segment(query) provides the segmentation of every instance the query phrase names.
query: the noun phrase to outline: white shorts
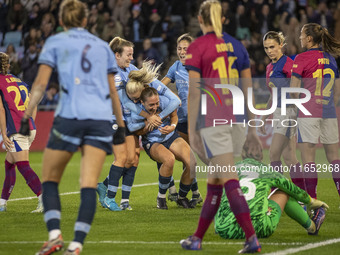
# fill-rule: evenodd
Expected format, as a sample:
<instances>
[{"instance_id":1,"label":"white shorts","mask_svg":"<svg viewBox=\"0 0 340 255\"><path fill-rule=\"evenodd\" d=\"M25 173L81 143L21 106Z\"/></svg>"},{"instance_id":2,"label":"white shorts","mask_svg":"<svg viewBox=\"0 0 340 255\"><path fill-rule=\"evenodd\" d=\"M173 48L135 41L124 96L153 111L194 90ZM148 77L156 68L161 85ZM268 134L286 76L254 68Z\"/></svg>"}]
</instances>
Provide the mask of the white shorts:
<instances>
[{"instance_id":1,"label":"white shorts","mask_svg":"<svg viewBox=\"0 0 340 255\"><path fill-rule=\"evenodd\" d=\"M239 125L233 125L233 127L226 125L219 125L217 126L204 128L200 130L200 133L204 148L206 157L209 158L220 155L228 153L234 153L234 156L240 156L242 151L243 146L246 138L246 127Z\"/></svg>"},{"instance_id":2,"label":"white shorts","mask_svg":"<svg viewBox=\"0 0 340 255\"><path fill-rule=\"evenodd\" d=\"M273 134L278 133L276 134L281 134L289 138L293 137L296 133L297 108L295 107L288 107L286 113L286 115L281 115L281 108L278 108L274 111L273 115L273 119L276 121L273 121Z\"/></svg>"},{"instance_id":3,"label":"white shorts","mask_svg":"<svg viewBox=\"0 0 340 255\"><path fill-rule=\"evenodd\" d=\"M18 133L11 136L10 135L10 140L15 144L9 152L18 152L22 151L29 150L30 147L36 135L36 130L30 130L30 135L28 136L24 136Z\"/></svg>"},{"instance_id":4,"label":"white shorts","mask_svg":"<svg viewBox=\"0 0 340 255\"><path fill-rule=\"evenodd\" d=\"M338 123L337 118L298 118L298 143L302 143L306 142L315 144L319 144L319 137L322 144L334 144L339 142Z\"/></svg>"}]
</instances>

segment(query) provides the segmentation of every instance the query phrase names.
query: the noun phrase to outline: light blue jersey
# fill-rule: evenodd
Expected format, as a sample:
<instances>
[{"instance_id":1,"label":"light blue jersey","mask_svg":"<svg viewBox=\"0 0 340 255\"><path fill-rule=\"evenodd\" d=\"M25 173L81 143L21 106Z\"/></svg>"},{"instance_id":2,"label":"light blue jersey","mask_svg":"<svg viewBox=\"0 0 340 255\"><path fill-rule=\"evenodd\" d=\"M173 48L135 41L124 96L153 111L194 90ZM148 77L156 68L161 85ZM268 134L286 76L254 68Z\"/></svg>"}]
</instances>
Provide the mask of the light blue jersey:
<instances>
[{"instance_id":1,"label":"light blue jersey","mask_svg":"<svg viewBox=\"0 0 340 255\"><path fill-rule=\"evenodd\" d=\"M123 118L125 121L131 114L131 109L128 107L130 102L134 103L128 98L128 97L125 90L128 79L128 76L130 72L134 70L138 70L138 68L131 64L130 64L128 68L120 68L118 65L118 72L115 76L115 81L116 87L121 103L122 108ZM141 109L137 108L134 104L133 106L136 112L141 111ZM115 120L116 118L113 114L113 119Z\"/></svg>"},{"instance_id":2,"label":"light blue jersey","mask_svg":"<svg viewBox=\"0 0 340 255\"><path fill-rule=\"evenodd\" d=\"M96 120L111 120L112 112L112 107L107 74L117 72L117 64L113 53L106 42L91 34L86 30L82 28L72 28L68 30L57 34L48 38L39 57L38 64L44 64L56 69L58 71L60 87L60 99L54 115L65 118L83 120L87 119Z\"/></svg>"},{"instance_id":3,"label":"light blue jersey","mask_svg":"<svg viewBox=\"0 0 340 255\"><path fill-rule=\"evenodd\" d=\"M118 67L118 70L120 78L116 76L116 84L122 107L125 120L131 115L131 112L137 113L139 115L142 110L145 110L139 105L141 104L136 104L132 101L128 97L125 90L128 80L128 76L130 72L134 70L139 70L134 65L130 64L128 68L123 69ZM166 96L169 100L169 104L164 108L162 112L159 113L159 117L162 119L170 114L177 109L181 102L179 98L161 82L158 80L153 80L149 85L157 90L160 96ZM118 84L119 81L119 86Z\"/></svg>"},{"instance_id":4,"label":"light blue jersey","mask_svg":"<svg viewBox=\"0 0 340 255\"><path fill-rule=\"evenodd\" d=\"M154 130L142 136L142 140L143 144L146 143L161 143L166 141L173 135L175 131L165 135L160 132L159 129L154 129ZM139 115L132 111L131 116L131 117L126 119L128 127L130 132L134 132L144 127L145 127L145 118ZM160 106L159 104L158 112L160 112L164 110L168 105L170 101L167 97L163 96L159 96ZM169 125L171 125L171 121L169 116L167 116L163 121L161 127ZM137 105L143 109L145 111L146 111L142 104L138 103Z\"/></svg>"},{"instance_id":5,"label":"light blue jersey","mask_svg":"<svg viewBox=\"0 0 340 255\"><path fill-rule=\"evenodd\" d=\"M177 113L178 117L178 121L179 123L183 123L187 122L187 114L188 116L187 109L188 92L189 86L189 76L187 71L182 63L178 60L169 68L169 69L168 73L166 75L171 81L173 84L175 81L178 94L178 95L181 101L181 105L178 109Z\"/></svg>"}]
</instances>

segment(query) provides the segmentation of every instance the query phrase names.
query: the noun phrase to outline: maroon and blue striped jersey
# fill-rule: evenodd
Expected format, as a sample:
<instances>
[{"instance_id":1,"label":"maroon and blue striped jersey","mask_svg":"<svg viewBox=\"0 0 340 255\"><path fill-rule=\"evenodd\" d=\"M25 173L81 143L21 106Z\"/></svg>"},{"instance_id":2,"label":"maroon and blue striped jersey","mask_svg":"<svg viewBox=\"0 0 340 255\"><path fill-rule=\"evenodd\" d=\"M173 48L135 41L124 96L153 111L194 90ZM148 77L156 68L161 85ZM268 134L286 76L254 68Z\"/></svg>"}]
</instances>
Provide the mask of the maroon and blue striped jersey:
<instances>
[{"instance_id":1,"label":"maroon and blue striped jersey","mask_svg":"<svg viewBox=\"0 0 340 255\"><path fill-rule=\"evenodd\" d=\"M198 81L190 81L198 83L195 88L200 89L202 94L208 94L206 103L206 115L200 115L201 119L197 128L210 127L214 125L214 119L225 119L229 121L231 120L236 122L235 116L233 115L232 100L232 95L229 90L223 89L215 88L215 84L227 84L229 76L228 69L229 66L227 48L228 46L222 38L219 38L212 32L196 39L188 48L185 66L188 71L192 70L200 73L201 79Z\"/></svg>"},{"instance_id":2,"label":"maroon and blue striped jersey","mask_svg":"<svg viewBox=\"0 0 340 255\"><path fill-rule=\"evenodd\" d=\"M29 101L28 94L28 85L22 81L18 78L11 74L5 75L0 74L0 93L5 111L6 115L6 120L7 136L18 133L20 128L22 118L27 107ZM30 122L30 130L35 130L35 125L33 120L31 117Z\"/></svg>"},{"instance_id":3,"label":"maroon and blue striped jersey","mask_svg":"<svg viewBox=\"0 0 340 255\"><path fill-rule=\"evenodd\" d=\"M277 89L278 107L281 107L281 88L284 87L289 87L290 85L290 81L293 63L293 60L285 55L284 55L275 63L271 63L267 65L266 72L266 84L269 89L271 94L272 94L272 88L276 87ZM285 98L290 98L288 93Z\"/></svg>"},{"instance_id":4,"label":"maroon and blue striped jersey","mask_svg":"<svg viewBox=\"0 0 340 255\"><path fill-rule=\"evenodd\" d=\"M301 87L310 91L311 95L311 99L303 105L312 115L304 115L300 110L297 117L330 118L336 118L336 112L334 104L334 83L336 78L339 78L339 72L336 61L333 56L319 48L313 48L296 56L293 64L292 75L302 80Z\"/></svg>"}]
</instances>

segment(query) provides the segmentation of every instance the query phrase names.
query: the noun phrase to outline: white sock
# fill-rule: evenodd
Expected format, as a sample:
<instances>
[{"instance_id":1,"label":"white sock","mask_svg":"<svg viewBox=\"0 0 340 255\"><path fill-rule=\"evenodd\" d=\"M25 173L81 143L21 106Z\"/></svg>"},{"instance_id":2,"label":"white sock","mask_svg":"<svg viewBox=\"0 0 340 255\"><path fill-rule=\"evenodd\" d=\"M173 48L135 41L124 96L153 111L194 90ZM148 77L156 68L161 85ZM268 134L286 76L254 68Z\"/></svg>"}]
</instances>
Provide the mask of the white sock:
<instances>
[{"instance_id":1,"label":"white sock","mask_svg":"<svg viewBox=\"0 0 340 255\"><path fill-rule=\"evenodd\" d=\"M176 186L175 185L171 187L169 187L169 192L172 194L177 193Z\"/></svg>"},{"instance_id":2,"label":"white sock","mask_svg":"<svg viewBox=\"0 0 340 255\"><path fill-rule=\"evenodd\" d=\"M195 190L197 191L192 191L192 194L198 195L199 194L199 190Z\"/></svg>"},{"instance_id":3,"label":"white sock","mask_svg":"<svg viewBox=\"0 0 340 255\"><path fill-rule=\"evenodd\" d=\"M129 199L121 199L120 205L121 204L125 202L129 202Z\"/></svg>"},{"instance_id":4,"label":"white sock","mask_svg":"<svg viewBox=\"0 0 340 255\"><path fill-rule=\"evenodd\" d=\"M6 205L7 204L7 200L3 199L0 199L0 205Z\"/></svg>"},{"instance_id":5,"label":"white sock","mask_svg":"<svg viewBox=\"0 0 340 255\"><path fill-rule=\"evenodd\" d=\"M78 248L79 248L81 252L82 250L82 244L79 242L72 241L69 245L68 248L68 250L73 251Z\"/></svg>"},{"instance_id":6,"label":"white sock","mask_svg":"<svg viewBox=\"0 0 340 255\"><path fill-rule=\"evenodd\" d=\"M166 198L166 194L164 194L158 193L158 197L161 198Z\"/></svg>"},{"instance_id":7,"label":"white sock","mask_svg":"<svg viewBox=\"0 0 340 255\"><path fill-rule=\"evenodd\" d=\"M55 239L61 234L61 230L59 229L53 229L55 230L51 230L49 233L49 240L51 240Z\"/></svg>"}]
</instances>

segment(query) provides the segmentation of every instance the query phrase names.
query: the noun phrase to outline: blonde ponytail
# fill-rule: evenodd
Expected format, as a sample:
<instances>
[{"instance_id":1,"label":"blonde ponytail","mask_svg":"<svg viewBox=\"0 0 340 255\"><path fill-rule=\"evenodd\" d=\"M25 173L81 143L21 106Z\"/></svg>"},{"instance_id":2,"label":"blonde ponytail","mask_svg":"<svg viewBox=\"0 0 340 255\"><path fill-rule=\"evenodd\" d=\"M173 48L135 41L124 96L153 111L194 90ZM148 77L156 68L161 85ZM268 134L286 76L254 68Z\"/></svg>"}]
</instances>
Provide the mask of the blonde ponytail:
<instances>
[{"instance_id":1,"label":"blonde ponytail","mask_svg":"<svg viewBox=\"0 0 340 255\"><path fill-rule=\"evenodd\" d=\"M0 52L0 74L7 75L8 71L9 60L9 56L5 53L4 52Z\"/></svg>"},{"instance_id":2,"label":"blonde ponytail","mask_svg":"<svg viewBox=\"0 0 340 255\"><path fill-rule=\"evenodd\" d=\"M199 16L201 16L205 25L211 25L217 37L221 38L222 36L222 20L221 22L222 16L222 8L220 2L216 0L208 0L206 1L205 1L201 4L199 12Z\"/></svg>"},{"instance_id":3,"label":"blonde ponytail","mask_svg":"<svg viewBox=\"0 0 340 255\"><path fill-rule=\"evenodd\" d=\"M221 20L222 10L221 5L219 2L215 1L211 3L210 8L210 17L213 28L215 33L217 37L221 38L222 36L222 24Z\"/></svg>"},{"instance_id":4,"label":"blonde ponytail","mask_svg":"<svg viewBox=\"0 0 340 255\"><path fill-rule=\"evenodd\" d=\"M127 94L133 94L137 92L141 91L150 83L159 76L158 71L160 69L161 65L155 66L157 65L153 65L152 61L144 61L141 69L139 70L135 70L130 72L128 78L129 78L128 82L126 86L126 90Z\"/></svg>"}]
</instances>

